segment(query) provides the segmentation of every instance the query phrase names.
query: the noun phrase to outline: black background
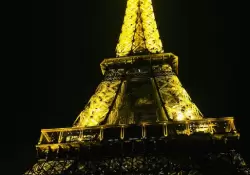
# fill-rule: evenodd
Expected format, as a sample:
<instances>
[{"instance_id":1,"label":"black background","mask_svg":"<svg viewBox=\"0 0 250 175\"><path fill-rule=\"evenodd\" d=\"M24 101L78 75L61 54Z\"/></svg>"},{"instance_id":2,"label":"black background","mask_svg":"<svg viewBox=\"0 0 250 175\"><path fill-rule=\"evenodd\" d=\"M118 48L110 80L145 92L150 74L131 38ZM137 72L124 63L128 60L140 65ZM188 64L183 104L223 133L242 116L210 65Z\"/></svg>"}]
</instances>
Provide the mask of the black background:
<instances>
[{"instance_id":1,"label":"black background","mask_svg":"<svg viewBox=\"0 0 250 175\"><path fill-rule=\"evenodd\" d=\"M16 170L21 173L35 162L35 145L40 137L40 128L70 127L75 119L94 92L102 77L99 65L104 58L115 57L115 49L121 29L127 0L72 0L65 1L54 1L49 3L42 1L32 1L32 106L22 111L23 117L18 122L23 126L26 137L18 141L18 159L21 160ZM237 128L241 132L242 154L247 159L246 148L250 146L247 142L248 127L247 129L248 107L247 98L248 94L247 57L244 53L242 41L244 37L242 26L242 6L241 1L209 0L194 0L190 1L170 0L153 0L154 9L157 23L165 52L171 52L179 56L179 78L183 85L203 114L207 117L235 116Z\"/></svg>"}]
</instances>

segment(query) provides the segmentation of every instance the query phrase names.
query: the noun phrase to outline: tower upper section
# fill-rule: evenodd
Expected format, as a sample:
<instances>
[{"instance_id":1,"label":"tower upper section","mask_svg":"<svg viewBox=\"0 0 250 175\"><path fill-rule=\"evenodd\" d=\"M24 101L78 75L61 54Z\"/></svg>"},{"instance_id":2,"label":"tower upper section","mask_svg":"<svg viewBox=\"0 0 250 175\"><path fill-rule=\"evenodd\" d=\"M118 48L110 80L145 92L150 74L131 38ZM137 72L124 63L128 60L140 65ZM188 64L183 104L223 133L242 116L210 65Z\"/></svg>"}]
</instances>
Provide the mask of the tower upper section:
<instances>
[{"instance_id":1,"label":"tower upper section","mask_svg":"<svg viewBox=\"0 0 250 175\"><path fill-rule=\"evenodd\" d=\"M138 54L139 53L163 53L163 47L160 38L156 23L152 5L152 0L127 0L127 5L123 24L122 29L116 49L116 56L119 57Z\"/></svg>"}]
</instances>

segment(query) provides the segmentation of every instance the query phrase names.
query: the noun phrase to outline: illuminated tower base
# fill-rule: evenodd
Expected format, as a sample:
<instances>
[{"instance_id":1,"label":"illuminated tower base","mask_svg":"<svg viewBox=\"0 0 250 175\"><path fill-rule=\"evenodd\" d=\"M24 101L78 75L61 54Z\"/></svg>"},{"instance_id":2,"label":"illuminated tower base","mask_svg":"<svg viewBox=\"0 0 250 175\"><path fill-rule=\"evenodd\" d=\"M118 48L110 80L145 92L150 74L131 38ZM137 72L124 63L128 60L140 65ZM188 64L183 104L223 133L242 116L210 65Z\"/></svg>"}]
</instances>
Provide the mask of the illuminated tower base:
<instances>
[{"instance_id":1,"label":"illuminated tower base","mask_svg":"<svg viewBox=\"0 0 250 175\"><path fill-rule=\"evenodd\" d=\"M79 118L74 127L70 128L46 129L42 129L40 140L37 146L38 162L33 168L25 173L27 175L60 175L101 174L205 174L247 174L248 169L240 155L236 150L239 137L239 133L236 131L232 117L220 118L211 118L183 120L177 117L175 122L170 116L164 105L162 98L164 91L161 93L157 78L164 76L174 76L176 71L170 71L171 66L175 70L176 61L177 57L172 54L157 54L149 56L141 56L129 57L121 59L105 59L101 65L105 76L104 81L111 87L113 82L119 82L113 100L110 104L106 117L100 125L84 127L77 126L77 123L81 123ZM103 92L103 89L99 88L96 93ZM168 69L156 69L160 67L169 67ZM111 113L116 109L115 115ZM101 88L107 89L105 86Z\"/></svg>"},{"instance_id":2,"label":"illuminated tower base","mask_svg":"<svg viewBox=\"0 0 250 175\"><path fill-rule=\"evenodd\" d=\"M42 129L39 142L36 146L38 162L24 175L77 175L90 174L104 175L116 174L161 175L222 175L249 174L250 172L237 150L239 135L235 127L233 117L217 118L205 118L191 99L178 78L178 57L171 53L164 53L155 19L151 0L128 0L122 31L116 49L116 58L106 59L100 64L104 78L83 110L79 115L71 128Z\"/></svg>"}]
</instances>

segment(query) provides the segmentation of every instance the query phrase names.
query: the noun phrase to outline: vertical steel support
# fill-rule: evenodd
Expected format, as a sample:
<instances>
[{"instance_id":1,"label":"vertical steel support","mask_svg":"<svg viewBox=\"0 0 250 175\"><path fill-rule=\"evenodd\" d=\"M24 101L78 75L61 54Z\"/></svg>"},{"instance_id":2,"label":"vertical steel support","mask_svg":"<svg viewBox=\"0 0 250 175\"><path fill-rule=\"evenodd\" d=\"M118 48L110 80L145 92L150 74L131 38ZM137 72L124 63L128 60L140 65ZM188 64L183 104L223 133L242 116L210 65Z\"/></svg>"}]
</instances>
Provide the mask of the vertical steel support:
<instances>
[{"instance_id":1,"label":"vertical steel support","mask_svg":"<svg viewBox=\"0 0 250 175\"><path fill-rule=\"evenodd\" d=\"M168 130L167 123L164 123L163 126L163 133L166 138L168 135Z\"/></svg>"}]
</instances>

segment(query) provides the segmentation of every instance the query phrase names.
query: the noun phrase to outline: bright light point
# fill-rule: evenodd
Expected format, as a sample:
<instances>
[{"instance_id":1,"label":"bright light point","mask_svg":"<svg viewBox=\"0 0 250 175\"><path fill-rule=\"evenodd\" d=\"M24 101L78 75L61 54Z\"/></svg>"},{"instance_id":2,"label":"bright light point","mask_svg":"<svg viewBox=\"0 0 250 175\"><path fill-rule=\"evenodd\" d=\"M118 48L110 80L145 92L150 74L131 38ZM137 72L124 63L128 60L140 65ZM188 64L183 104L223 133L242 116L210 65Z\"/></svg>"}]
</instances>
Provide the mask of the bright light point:
<instances>
[{"instance_id":1,"label":"bright light point","mask_svg":"<svg viewBox=\"0 0 250 175\"><path fill-rule=\"evenodd\" d=\"M95 112L99 112L100 110L100 108L96 108Z\"/></svg>"},{"instance_id":2,"label":"bright light point","mask_svg":"<svg viewBox=\"0 0 250 175\"><path fill-rule=\"evenodd\" d=\"M84 139L81 137L79 137L78 140L81 141Z\"/></svg>"},{"instance_id":3,"label":"bright light point","mask_svg":"<svg viewBox=\"0 0 250 175\"><path fill-rule=\"evenodd\" d=\"M186 116L191 119L193 119L192 110L190 108L186 110L185 115Z\"/></svg>"},{"instance_id":4,"label":"bright light point","mask_svg":"<svg viewBox=\"0 0 250 175\"><path fill-rule=\"evenodd\" d=\"M196 130L198 132L207 132L209 128L207 124L200 124Z\"/></svg>"},{"instance_id":5,"label":"bright light point","mask_svg":"<svg viewBox=\"0 0 250 175\"><path fill-rule=\"evenodd\" d=\"M181 112L178 112L177 115L177 120L179 121L184 120L185 117L184 116Z\"/></svg>"}]
</instances>

